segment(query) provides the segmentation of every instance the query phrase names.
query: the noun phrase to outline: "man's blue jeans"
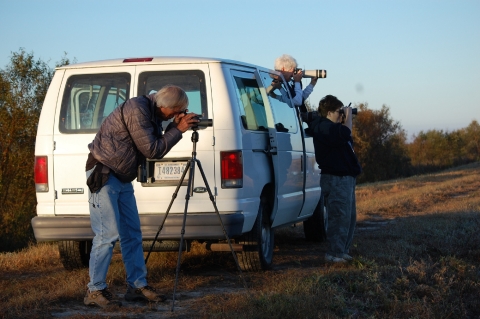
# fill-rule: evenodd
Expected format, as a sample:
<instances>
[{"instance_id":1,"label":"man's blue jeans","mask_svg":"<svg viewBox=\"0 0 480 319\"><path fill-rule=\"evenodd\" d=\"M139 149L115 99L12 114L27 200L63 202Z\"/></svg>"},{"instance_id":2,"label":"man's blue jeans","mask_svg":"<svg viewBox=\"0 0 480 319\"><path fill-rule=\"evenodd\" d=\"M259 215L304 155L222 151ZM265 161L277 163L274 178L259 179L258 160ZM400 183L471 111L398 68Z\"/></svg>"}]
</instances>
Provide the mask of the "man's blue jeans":
<instances>
[{"instance_id":1,"label":"man's blue jeans","mask_svg":"<svg viewBox=\"0 0 480 319\"><path fill-rule=\"evenodd\" d=\"M327 240L329 244L327 254L341 258L343 254L348 254L352 241L356 224L356 208L355 189L356 179L351 176L338 176L326 174L321 174L320 184L322 192L328 212L328 219Z\"/></svg>"},{"instance_id":2,"label":"man's blue jeans","mask_svg":"<svg viewBox=\"0 0 480 319\"><path fill-rule=\"evenodd\" d=\"M120 239L120 246L124 265L126 272L126 280L128 285L134 288L140 288L147 285L146 278L147 271L144 259L142 244L142 235L140 227L140 221L136 204L132 183L124 183L117 179L114 175L110 174L108 181L99 191L90 195L89 204L91 224L92 229L95 234L89 264L89 269L90 281L87 285L90 291L101 290L107 287L106 278L116 241ZM87 179L93 170L87 171Z\"/></svg>"}]
</instances>

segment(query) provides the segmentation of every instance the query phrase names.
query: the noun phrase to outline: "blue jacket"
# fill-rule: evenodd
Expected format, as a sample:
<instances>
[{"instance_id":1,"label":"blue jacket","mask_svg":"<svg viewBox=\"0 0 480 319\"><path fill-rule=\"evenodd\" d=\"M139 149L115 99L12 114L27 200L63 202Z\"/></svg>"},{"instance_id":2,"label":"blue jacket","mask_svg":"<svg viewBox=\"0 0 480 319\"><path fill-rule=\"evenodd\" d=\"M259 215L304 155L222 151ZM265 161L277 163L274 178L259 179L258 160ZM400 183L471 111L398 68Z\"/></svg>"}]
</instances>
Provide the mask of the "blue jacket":
<instances>
[{"instance_id":1,"label":"blue jacket","mask_svg":"<svg viewBox=\"0 0 480 319\"><path fill-rule=\"evenodd\" d=\"M94 140L87 146L95 159L111 169L122 181L133 181L137 176L137 171L138 165L142 163L145 158L153 158L158 159L164 157L168 152L182 137L182 132L176 128L175 123L170 123L164 133L162 131L162 120L157 114L154 98L154 94L151 95L136 97L130 99L118 107L105 119L96 135Z\"/></svg>"},{"instance_id":2,"label":"blue jacket","mask_svg":"<svg viewBox=\"0 0 480 319\"><path fill-rule=\"evenodd\" d=\"M355 177L361 173L361 168L358 159L353 150L353 141L350 129L340 123L335 123L324 117L318 117L309 124L313 137L316 160L321 170L321 174L327 174L339 176L351 176Z\"/></svg>"}]
</instances>

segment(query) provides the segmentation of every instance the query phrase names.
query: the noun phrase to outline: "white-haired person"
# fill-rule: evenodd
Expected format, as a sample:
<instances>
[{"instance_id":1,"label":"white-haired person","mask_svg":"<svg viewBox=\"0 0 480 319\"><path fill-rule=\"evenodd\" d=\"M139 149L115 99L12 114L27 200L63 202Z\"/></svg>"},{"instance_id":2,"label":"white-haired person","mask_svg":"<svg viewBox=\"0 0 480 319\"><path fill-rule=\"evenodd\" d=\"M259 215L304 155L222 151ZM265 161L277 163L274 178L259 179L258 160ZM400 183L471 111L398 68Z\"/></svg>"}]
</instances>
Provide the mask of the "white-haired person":
<instances>
[{"instance_id":1,"label":"white-haired person","mask_svg":"<svg viewBox=\"0 0 480 319\"><path fill-rule=\"evenodd\" d=\"M281 72L287 83L282 82L277 79L272 82L273 89L280 89L281 95L276 97L281 101L288 103L288 96L286 93L287 89L292 97L294 106L300 107L300 112L306 112L308 111L305 105L305 101L313 91L318 79L317 77L311 78L311 83L304 88L306 89L302 89L302 85L303 71L301 70L295 71L298 65L296 59L289 55L284 54L275 60L274 70Z\"/></svg>"},{"instance_id":2,"label":"white-haired person","mask_svg":"<svg viewBox=\"0 0 480 319\"><path fill-rule=\"evenodd\" d=\"M160 89L157 93L131 98L114 110L103 122L93 141L88 146L90 151L86 165L87 184L90 190L89 203L91 226L95 235L89 261L89 274L90 278L83 304L105 308L114 305L120 306L121 304L108 289L106 281L107 272L110 264L115 243L119 240L126 273L127 290L124 297L128 301L139 301L156 302L166 300L165 296L160 294L152 287L147 284L147 271L144 259L140 223L132 182L137 176L137 166L147 158L163 158L180 140L184 132L197 123L196 114L192 113L186 114L188 98L184 90L177 86L167 85ZM163 132L162 122L174 118Z\"/></svg>"}]
</instances>

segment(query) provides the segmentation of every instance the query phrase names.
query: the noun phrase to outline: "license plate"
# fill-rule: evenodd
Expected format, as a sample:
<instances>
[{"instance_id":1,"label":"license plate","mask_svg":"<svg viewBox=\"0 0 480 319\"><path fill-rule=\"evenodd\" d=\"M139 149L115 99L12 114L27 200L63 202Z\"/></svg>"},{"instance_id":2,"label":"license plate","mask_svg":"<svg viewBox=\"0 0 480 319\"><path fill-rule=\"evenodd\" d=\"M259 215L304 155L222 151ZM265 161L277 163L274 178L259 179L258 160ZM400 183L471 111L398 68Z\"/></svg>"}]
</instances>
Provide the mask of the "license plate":
<instances>
[{"instance_id":1,"label":"license plate","mask_svg":"<svg viewBox=\"0 0 480 319\"><path fill-rule=\"evenodd\" d=\"M171 180L178 181L181 177L186 167L187 162L156 162L155 167L154 176L155 180ZM183 180L188 180L188 173Z\"/></svg>"}]
</instances>

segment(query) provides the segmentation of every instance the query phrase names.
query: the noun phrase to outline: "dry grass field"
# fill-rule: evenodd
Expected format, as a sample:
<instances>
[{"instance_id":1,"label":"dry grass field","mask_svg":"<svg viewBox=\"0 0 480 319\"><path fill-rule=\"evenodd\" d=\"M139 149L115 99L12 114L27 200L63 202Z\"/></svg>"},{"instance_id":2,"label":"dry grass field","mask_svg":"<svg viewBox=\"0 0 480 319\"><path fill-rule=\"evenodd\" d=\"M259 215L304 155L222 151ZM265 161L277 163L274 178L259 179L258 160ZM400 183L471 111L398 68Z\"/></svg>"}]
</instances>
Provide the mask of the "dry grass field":
<instances>
[{"instance_id":1,"label":"dry grass field","mask_svg":"<svg viewBox=\"0 0 480 319\"><path fill-rule=\"evenodd\" d=\"M107 310L85 307L82 303L89 270L67 271L62 267L55 244L36 244L19 253L0 253L0 318L260 318L480 318L480 162L439 173L412 177L405 179L357 186L358 225L352 250L353 262L343 265L331 265L324 262L325 243L312 243L304 240L301 224L277 231L273 270L259 273L243 273L248 289L244 287L230 252L222 253L207 252L200 244L194 244L191 251L183 254L174 311L171 311L177 253L153 253L148 262L149 283L165 292L169 298L167 302L157 305L126 303L120 308ZM124 292L124 272L120 257L117 253L110 268L108 279L112 291L121 297Z\"/></svg>"}]
</instances>

